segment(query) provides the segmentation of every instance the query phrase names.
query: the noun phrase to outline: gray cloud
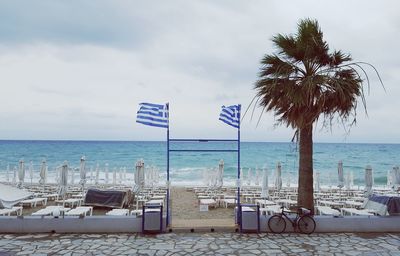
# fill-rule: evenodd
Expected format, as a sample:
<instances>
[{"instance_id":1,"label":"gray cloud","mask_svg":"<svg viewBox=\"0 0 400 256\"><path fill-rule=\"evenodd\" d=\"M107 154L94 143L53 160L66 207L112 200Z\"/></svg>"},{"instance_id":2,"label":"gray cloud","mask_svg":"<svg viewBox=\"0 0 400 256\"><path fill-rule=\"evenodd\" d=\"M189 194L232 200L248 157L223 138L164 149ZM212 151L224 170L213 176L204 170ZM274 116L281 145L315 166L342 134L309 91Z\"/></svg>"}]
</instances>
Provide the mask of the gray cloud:
<instances>
[{"instance_id":1,"label":"gray cloud","mask_svg":"<svg viewBox=\"0 0 400 256\"><path fill-rule=\"evenodd\" d=\"M0 119L5 125L0 126L0 134L6 138L137 139L164 139L159 131L136 125L134 121L137 105L140 101L171 102L171 123L175 133L184 136L228 136L225 126L217 122L220 105L240 102L246 107L254 95L253 87L259 68L259 62L263 55L274 51L271 41L272 36L278 33L288 34L296 31L296 24L301 18L309 17L318 19L331 48L351 53L355 60L372 62L380 71L388 93L384 93L375 76L371 74L371 93L368 97L369 119L360 111L358 125L345 140L352 141L364 141L381 140L393 142L386 134L393 134L397 142L396 132L400 124L400 120L393 117L400 106L396 99L400 96L399 60L400 19L397 11L400 5L396 0L369 2L359 0L333 2L306 0L292 2L272 1L187 1L181 0L167 1L65 1L33 1L8 0L0 2ZM250 140L264 140L287 141L291 139L292 130L284 128L273 129L274 119L273 114L264 114L260 126L256 128L256 121L243 123L243 138ZM316 133L316 141L343 141L343 130L336 127L332 133L320 132ZM381 136L369 137L377 128L382 132ZM194 115L190 109L203 110ZM34 129L24 129L28 125Z\"/></svg>"}]
</instances>

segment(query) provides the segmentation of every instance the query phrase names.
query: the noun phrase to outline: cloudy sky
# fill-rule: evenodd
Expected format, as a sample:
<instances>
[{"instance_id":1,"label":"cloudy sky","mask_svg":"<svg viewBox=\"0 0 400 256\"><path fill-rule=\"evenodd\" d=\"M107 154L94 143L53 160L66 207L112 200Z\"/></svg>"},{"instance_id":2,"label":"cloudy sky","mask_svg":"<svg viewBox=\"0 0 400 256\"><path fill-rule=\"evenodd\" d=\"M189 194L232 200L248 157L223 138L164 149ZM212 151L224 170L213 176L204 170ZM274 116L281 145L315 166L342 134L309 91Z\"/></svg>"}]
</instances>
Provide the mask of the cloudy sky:
<instances>
[{"instance_id":1,"label":"cloudy sky","mask_svg":"<svg viewBox=\"0 0 400 256\"><path fill-rule=\"evenodd\" d=\"M72 139L95 140L165 140L165 130L135 124L135 117L139 102L170 103L170 124L172 137L234 137L235 130L218 121L220 106L241 103L246 109L255 93L253 87L260 66L259 62L264 54L275 52L270 39L278 33L295 33L298 20L307 17L318 19L331 49L340 49L351 54L355 60L370 62L378 69L385 83L386 93L370 69L371 87L367 97L368 117L359 108L357 125L348 134L338 125L329 130L316 128L314 142L377 142L400 143L400 50L400 27L399 2L395 0L371 1L354 0L340 1L199 1L56 1L34 1L2 0L0 6L0 139ZM242 139L252 141L291 141L293 130L275 125L273 113L263 114L261 124L256 127L256 120L245 119L242 126Z\"/></svg>"}]
</instances>

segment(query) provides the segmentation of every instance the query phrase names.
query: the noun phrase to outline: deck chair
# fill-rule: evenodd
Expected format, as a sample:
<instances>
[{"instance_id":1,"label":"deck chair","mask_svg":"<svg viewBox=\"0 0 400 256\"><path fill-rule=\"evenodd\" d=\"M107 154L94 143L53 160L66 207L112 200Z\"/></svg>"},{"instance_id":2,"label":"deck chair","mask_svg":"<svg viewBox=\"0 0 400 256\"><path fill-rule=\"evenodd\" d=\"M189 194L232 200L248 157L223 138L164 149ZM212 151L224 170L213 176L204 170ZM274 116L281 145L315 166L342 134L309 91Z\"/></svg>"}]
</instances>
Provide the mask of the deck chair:
<instances>
[{"instance_id":1,"label":"deck chair","mask_svg":"<svg viewBox=\"0 0 400 256\"><path fill-rule=\"evenodd\" d=\"M129 210L127 209L112 209L112 210L107 212L106 215L111 216L127 216L129 214Z\"/></svg>"},{"instance_id":2,"label":"deck chair","mask_svg":"<svg viewBox=\"0 0 400 256\"><path fill-rule=\"evenodd\" d=\"M212 199L208 198L210 199L200 199L200 203L198 204L203 205L207 205L208 207L212 205L213 205L215 209L217 205L217 204L216 200Z\"/></svg>"},{"instance_id":3,"label":"deck chair","mask_svg":"<svg viewBox=\"0 0 400 256\"><path fill-rule=\"evenodd\" d=\"M231 205L235 206L236 204L236 198L225 198L223 199L222 200L222 201L225 206L225 208L228 208L229 205Z\"/></svg>"},{"instance_id":4,"label":"deck chair","mask_svg":"<svg viewBox=\"0 0 400 256\"><path fill-rule=\"evenodd\" d=\"M369 216L373 216L374 215L373 211L372 211L365 209L361 209L361 210L353 208L341 208L342 215L348 214L352 216L355 215Z\"/></svg>"},{"instance_id":5,"label":"deck chair","mask_svg":"<svg viewBox=\"0 0 400 256\"><path fill-rule=\"evenodd\" d=\"M23 207L19 206L20 207L5 208L7 209L0 209L0 216L4 216L6 215L10 216L14 213L18 216L22 215L22 211Z\"/></svg>"},{"instance_id":6,"label":"deck chair","mask_svg":"<svg viewBox=\"0 0 400 256\"><path fill-rule=\"evenodd\" d=\"M91 217L93 212L93 207L89 206L81 206L76 208L69 210L71 211L66 212L65 215L70 216L87 216L88 213Z\"/></svg>"},{"instance_id":7,"label":"deck chair","mask_svg":"<svg viewBox=\"0 0 400 256\"><path fill-rule=\"evenodd\" d=\"M317 211L319 214L320 215L325 215L340 216L341 214L338 210L334 209L330 208L332 207L324 206L316 206Z\"/></svg>"},{"instance_id":8,"label":"deck chair","mask_svg":"<svg viewBox=\"0 0 400 256\"><path fill-rule=\"evenodd\" d=\"M269 205L267 206L258 210L260 210L260 214L272 215L279 213L283 210L282 209L280 205ZM286 211L288 211L288 209L286 208L283 209Z\"/></svg>"},{"instance_id":9,"label":"deck chair","mask_svg":"<svg viewBox=\"0 0 400 256\"><path fill-rule=\"evenodd\" d=\"M57 208L59 209L60 213L63 212L69 211L71 209L69 208L65 208L61 206L47 206L46 208L38 210L38 211L32 213L31 215L34 216L48 216L53 215L54 210Z\"/></svg>"},{"instance_id":10,"label":"deck chair","mask_svg":"<svg viewBox=\"0 0 400 256\"><path fill-rule=\"evenodd\" d=\"M19 203L22 205L30 205L30 207L36 207L38 203L42 203L40 204L45 205L47 204L47 198L34 198L32 199L24 200Z\"/></svg>"}]
</instances>

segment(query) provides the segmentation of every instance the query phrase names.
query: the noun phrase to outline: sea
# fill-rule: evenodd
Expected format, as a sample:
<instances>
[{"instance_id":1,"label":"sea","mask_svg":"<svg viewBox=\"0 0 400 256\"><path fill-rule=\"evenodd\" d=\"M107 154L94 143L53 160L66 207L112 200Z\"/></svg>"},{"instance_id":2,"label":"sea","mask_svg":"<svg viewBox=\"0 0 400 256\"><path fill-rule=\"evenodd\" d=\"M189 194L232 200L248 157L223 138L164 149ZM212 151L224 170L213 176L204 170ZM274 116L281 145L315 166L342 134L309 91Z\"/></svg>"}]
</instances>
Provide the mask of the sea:
<instances>
[{"instance_id":1,"label":"sea","mask_svg":"<svg viewBox=\"0 0 400 256\"><path fill-rule=\"evenodd\" d=\"M133 175L137 161L143 159L146 167L158 170L161 183L166 180L167 152L167 146L166 141L51 141L27 140L0 140L0 181L12 180L13 170L18 168L19 161L23 160L27 169L31 165L33 169L32 181L27 173L25 181L35 182L39 181L39 173L41 162L45 159L48 166L48 182L56 181L56 170L66 161L73 170L79 167L81 157L85 155L86 163L86 169L91 171L87 174L92 179L95 168L99 168L101 174L100 180L103 176L107 164L110 171L117 169L126 168L127 176L125 182L133 182ZM314 172L320 172L321 185L334 186L338 184L337 170L338 162L342 160L345 176L349 173L353 174L355 187L364 185L365 166L369 165L373 168L374 184L385 186L387 182L387 173L395 166L400 165L400 144L365 144L343 143L314 143ZM256 142L240 142L240 166L243 180L249 178L250 184L258 184L264 168L268 170L270 183L273 183L276 167L279 161L281 163L283 184L296 185L298 177L298 146L294 143ZM205 173L215 171L218 167L220 160L224 160L224 184L235 184L237 178L238 162L238 152L176 152L170 152L170 180L172 185L201 185L206 182ZM239 147L236 142L170 142L170 149L181 150L215 149L220 150L235 150ZM79 181L79 170L76 174L75 180Z\"/></svg>"}]
</instances>

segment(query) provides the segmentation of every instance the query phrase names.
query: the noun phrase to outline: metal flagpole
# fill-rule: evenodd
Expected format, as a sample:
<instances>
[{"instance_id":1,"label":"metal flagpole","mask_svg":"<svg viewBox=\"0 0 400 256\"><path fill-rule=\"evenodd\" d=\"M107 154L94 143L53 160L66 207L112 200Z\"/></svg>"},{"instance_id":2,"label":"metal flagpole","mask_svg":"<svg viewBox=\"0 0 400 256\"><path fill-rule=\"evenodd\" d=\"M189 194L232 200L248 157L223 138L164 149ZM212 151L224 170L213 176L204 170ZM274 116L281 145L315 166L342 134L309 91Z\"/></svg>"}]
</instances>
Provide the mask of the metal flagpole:
<instances>
[{"instance_id":1,"label":"metal flagpole","mask_svg":"<svg viewBox=\"0 0 400 256\"><path fill-rule=\"evenodd\" d=\"M238 146L238 166L237 179L238 177L237 184L237 206L238 204L237 220L240 220L240 174L241 176L240 169L240 116L238 122L238 142L237 140ZM241 107L240 103L238 106L238 111L240 114Z\"/></svg>"},{"instance_id":2,"label":"metal flagpole","mask_svg":"<svg viewBox=\"0 0 400 256\"><path fill-rule=\"evenodd\" d=\"M167 103L166 106L167 111L168 115L168 119L167 136L167 203L166 201L167 207L166 224L167 228L168 227L170 223L169 222L170 215L169 200L170 189L169 174L169 152L170 154L169 145L170 141L169 136L169 103Z\"/></svg>"}]
</instances>

